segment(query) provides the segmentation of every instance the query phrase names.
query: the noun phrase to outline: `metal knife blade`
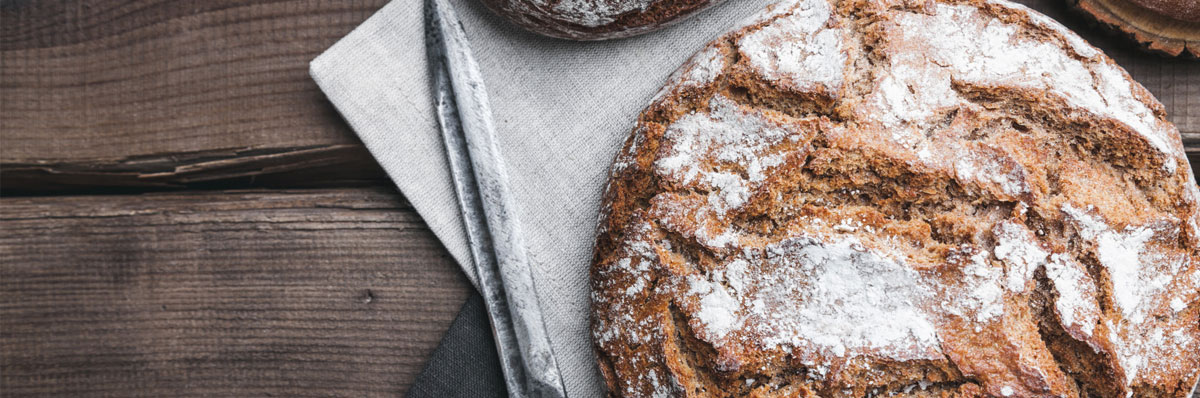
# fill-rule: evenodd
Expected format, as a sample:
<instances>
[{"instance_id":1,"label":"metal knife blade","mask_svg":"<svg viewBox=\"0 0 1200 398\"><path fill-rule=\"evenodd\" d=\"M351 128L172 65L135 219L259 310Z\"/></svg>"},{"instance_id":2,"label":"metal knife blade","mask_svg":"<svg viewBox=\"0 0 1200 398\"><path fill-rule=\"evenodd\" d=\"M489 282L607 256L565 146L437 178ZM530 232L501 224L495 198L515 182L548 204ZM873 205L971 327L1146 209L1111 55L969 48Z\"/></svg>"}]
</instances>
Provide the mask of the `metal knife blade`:
<instances>
[{"instance_id":1,"label":"metal knife blade","mask_svg":"<svg viewBox=\"0 0 1200 398\"><path fill-rule=\"evenodd\" d=\"M510 397L566 397L565 388L548 336L517 214L517 210L499 147L486 90L477 64L472 55L461 23L447 0L426 0L426 42L436 99L437 114L460 208L471 249L472 258L491 323Z\"/></svg>"}]
</instances>

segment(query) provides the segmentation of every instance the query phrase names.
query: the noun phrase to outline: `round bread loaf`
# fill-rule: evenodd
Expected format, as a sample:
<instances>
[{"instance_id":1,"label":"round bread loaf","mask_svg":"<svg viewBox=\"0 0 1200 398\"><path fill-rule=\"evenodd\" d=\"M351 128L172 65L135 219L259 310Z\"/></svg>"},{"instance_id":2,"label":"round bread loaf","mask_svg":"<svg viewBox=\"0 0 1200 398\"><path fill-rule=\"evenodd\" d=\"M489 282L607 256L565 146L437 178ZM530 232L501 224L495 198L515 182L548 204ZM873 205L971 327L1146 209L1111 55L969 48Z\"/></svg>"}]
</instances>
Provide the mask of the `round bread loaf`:
<instances>
[{"instance_id":1,"label":"round bread loaf","mask_svg":"<svg viewBox=\"0 0 1200 398\"><path fill-rule=\"evenodd\" d=\"M1184 21L1196 22L1200 22L1200 1L1192 0L1129 0L1133 2L1167 17Z\"/></svg>"},{"instance_id":2,"label":"round bread loaf","mask_svg":"<svg viewBox=\"0 0 1200 398\"><path fill-rule=\"evenodd\" d=\"M1098 22L1129 37L1145 49L1171 56L1179 56L1183 58L1200 59L1200 0L1071 0L1070 2L1081 12L1090 16Z\"/></svg>"},{"instance_id":3,"label":"round bread loaf","mask_svg":"<svg viewBox=\"0 0 1200 398\"><path fill-rule=\"evenodd\" d=\"M883 1L792 0L780 3L705 47L677 72L641 116L614 165L605 197L592 273L594 342L610 396L643 397L1189 397L1200 376L1200 197L1176 128L1166 121L1163 106L1110 59L1050 19L1013 3L985 0Z\"/></svg>"},{"instance_id":4,"label":"round bread loaf","mask_svg":"<svg viewBox=\"0 0 1200 398\"><path fill-rule=\"evenodd\" d=\"M662 28L722 0L483 0L484 4L493 11L525 29L548 36L576 40L598 40L628 37Z\"/></svg>"}]
</instances>

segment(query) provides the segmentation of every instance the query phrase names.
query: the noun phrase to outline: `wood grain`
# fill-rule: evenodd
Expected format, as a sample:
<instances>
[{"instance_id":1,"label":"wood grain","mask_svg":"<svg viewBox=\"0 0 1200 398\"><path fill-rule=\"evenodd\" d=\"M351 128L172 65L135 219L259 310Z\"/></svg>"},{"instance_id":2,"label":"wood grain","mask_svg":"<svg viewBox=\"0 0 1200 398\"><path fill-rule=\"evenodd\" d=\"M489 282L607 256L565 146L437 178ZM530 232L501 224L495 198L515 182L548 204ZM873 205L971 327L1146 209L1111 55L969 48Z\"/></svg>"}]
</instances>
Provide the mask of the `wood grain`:
<instances>
[{"instance_id":1,"label":"wood grain","mask_svg":"<svg viewBox=\"0 0 1200 398\"><path fill-rule=\"evenodd\" d=\"M469 287L448 254L406 202L392 191L377 189L197 193L0 199L0 381L0 396L400 396L411 382L466 298Z\"/></svg>"},{"instance_id":2,"label":"wood grain","mask_svg":"<svg viewBox=\"0 0 1200 398\"><path fill-rule=\"evenodd\" d=\"M246 186L339 185L348 180L382 182L383 174L306 73L308 62L383 5L385 0L323 1L142 0L36 1L4 2L0 12L0 121L4 145L0 146L0 175L7 190L37 190L119 186L150 187L190 186L211 181L229 181Z\"/></svg>"},{"instance_id":3,"label":"wood grain","mask_svg":"<svg viewBox=\"0 0 1200 398\"><path fill-rule=\"evenodd\" d=\"M116 187L146 188L311 187L386 184L385 176L307 75L307 63L385 3L381 0L334 1L330 0L263 1L241 0L69 0L63 1L9 0L0 9L0 184L4 192L86 191ZM1110 54L1165 104L1194 159L1200 156L1200 67L1194 62L1145 55L1075 13L1061 0L1025 0L1021 1L1061 21Z\"/></svg>"}]
</instances>

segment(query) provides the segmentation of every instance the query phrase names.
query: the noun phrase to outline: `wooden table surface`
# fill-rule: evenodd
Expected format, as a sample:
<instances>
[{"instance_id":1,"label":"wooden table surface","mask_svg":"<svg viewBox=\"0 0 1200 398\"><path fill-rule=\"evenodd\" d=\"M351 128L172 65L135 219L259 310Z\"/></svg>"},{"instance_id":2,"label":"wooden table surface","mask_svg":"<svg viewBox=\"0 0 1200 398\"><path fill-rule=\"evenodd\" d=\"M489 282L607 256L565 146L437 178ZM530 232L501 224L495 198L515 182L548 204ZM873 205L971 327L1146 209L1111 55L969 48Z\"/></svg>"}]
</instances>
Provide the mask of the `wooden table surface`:
<instances>
[{"instance_id":1,"label":"wooden table surface","mask_svg":"<svg viewBox=\"0 0 1200 398\"><path fill-rule=\"evenodd\" d=\"M307 75L307 62L385 4L384 0L252 1L248 0L0 0L0 245L0 396L86 395L91 396L402 396L470 290L444 249L371 158ZM1121 48L1124 42L1095 32L1056 1L1025 1L1064 21L1110 53L1166 104L1194 159L1200 154L1200 64L1147 56Z\"/></svg>"}]
</instances>

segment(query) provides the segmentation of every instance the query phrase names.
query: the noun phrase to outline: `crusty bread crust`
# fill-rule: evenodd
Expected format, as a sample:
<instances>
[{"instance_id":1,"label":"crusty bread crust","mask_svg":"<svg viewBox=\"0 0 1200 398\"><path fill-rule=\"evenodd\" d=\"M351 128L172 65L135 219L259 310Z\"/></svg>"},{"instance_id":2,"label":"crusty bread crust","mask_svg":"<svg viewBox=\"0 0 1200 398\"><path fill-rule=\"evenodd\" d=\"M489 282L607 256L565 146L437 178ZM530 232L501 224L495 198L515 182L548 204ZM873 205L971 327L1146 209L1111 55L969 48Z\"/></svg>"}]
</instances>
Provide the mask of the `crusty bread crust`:
<instances>
[{"instance_id":1,"label":"crusty bread crust","mask_svg":"<svg viewBox=\"0 0 1200 398\"><path fill-rule=\"evenodd\" d=\"M1112 30L1128 38L1144 49L1157 53L1185 59L1200 59L1200 1L1192 0L1069 0L1074 8Z\"/></svg>"},{"instance_id":2,"label":"crusty bread crust","mask_svg":"<svg viewBox=\"0 0 1200 398\"><path fill-rule=\"evenodd\" d=\"M1154 11L1166 17L1184 21L1195 22L1200 22L1200 2L1193 0L1127 0Z\"/></svg>"},{"instance_id":3,"label":"crusty bread crust","mask_svg":"<svg viewBox=\"0 0 1200 398\"><path fill-rule=\"evenodd\" d=\"M484 4L493 11L525 29L548 36L574 40L599 40L629 37L659 29L669 25L721 1L717 0L483 0Z\"/></svg>"},{"instance_id":4,"label":"crusty bread crust","mask_svg":"<svg viewBox=\"0 0 1200 398\"><path fill-rule=\"evenodd\" d=\"M1107 57L1050 19L1013 3L985 0L889 1L882 0L790 0L776 5L706 47L679 69L642 115L614 164L605 196L592 271L594 341L610 396L765 397L1187 397L1200 375L1200 196L1175 127L1166 121L1163 106Z\"/></svg>"}]
</instances>

